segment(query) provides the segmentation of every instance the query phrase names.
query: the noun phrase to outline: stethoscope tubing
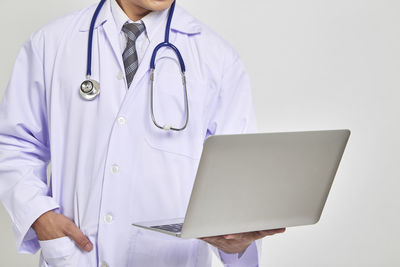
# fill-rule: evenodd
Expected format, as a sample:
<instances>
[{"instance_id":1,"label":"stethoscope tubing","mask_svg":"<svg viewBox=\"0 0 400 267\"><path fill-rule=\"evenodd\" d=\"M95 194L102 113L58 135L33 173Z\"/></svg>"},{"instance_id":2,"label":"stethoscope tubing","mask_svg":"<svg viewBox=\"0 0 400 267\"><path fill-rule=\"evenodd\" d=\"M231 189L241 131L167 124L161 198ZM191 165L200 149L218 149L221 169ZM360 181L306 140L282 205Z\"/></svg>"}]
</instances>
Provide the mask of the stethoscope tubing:
<instances>
[{"instance_id":1,"label":"stethoscope tubing","mask_svg":"<svg viewBox=\"0 0 400 267\"><path fill-rule=\"evenodd\" d=\"M155 61L158 50L163 47L168 47L172 49L175 53L178 58L180 64L181 72L185 73L186 69L185 64L180 52L173 44L169 42L169 37L171 26L171 24L175 8L176 1L174 1L171 6L169 12L168 18L165 31L165 35L164 42L161 43L156 46L153 51L150 63L150 69L155 69Z\"/></svg>"},{"instance_id":2,"label":"stethoscope tubing","mask_svg":"<svg viewBox=\"0 0 400 267\"><path fill-rule=\"evenodd\" d=\"M95 11L90 24L89 34L88 41L87 62L87 69L86 73L87 79L90 79L92 72L91 74L92 66L92 50L93 36L95 23L100 12L102 8L106 1L107 0L101 0L101 1L98 5Z\"/></svg>"},{"instance_id":3,"label":"stethoscope tubing","mask_svg":"<svg viewBox=\"0 0 400 267\"><path fill-rule=\"evenodd\" d=\"M150 111L152 120L155 126L161 129L166 130L180 131L184 130L187 126L189 118L189 109L186 79L185 73L186 69L184 61L180 52L174 45L169 42L169 38L172 19L174 13L176 1L173 1L169 11L165 32L164 41L156 46L152 54L150 62ZM159 48L166 47L172 49L177 56L180 66L182 78L182 82L184 89L184 99L185 103L186 117L184 125L179 128L168 125L161 126L163 125L158 124L154 114L153 100L155 65L156 58ZM91 79L92 63L92 56L93 36L95 23L102 8L107 0L101 0L96 9L93 15L90 25L88 41L87 61L86 80L81 85L80 93L83 98L87 100L92 100L96 98L100 91L100 83Z\"/></svg>"}]
</instances>

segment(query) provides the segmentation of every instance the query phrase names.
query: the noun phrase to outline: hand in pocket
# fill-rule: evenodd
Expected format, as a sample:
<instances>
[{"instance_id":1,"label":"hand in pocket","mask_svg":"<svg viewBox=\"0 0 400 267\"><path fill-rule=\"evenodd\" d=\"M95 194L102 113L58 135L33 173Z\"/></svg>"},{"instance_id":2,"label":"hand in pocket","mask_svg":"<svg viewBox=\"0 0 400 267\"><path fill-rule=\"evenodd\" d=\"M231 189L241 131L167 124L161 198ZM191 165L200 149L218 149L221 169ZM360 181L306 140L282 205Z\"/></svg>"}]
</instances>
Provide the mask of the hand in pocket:
<instances>
[{"instance_id":1,"label":"hand in pocket","mask_svg":"<svg viewBox=\"0 0 400 267\"><path fill-rule=\"evenodd\" d=\"M53 211L48 211L40 216L33 224L32 227L35 231L40 242L41 241L47 241L67 236L73 240L77 246L83 250L88 252L92 250L93 246L91 242L73 222L65 216L61 214L58 214Z\"/></svg>"}]
</instances>

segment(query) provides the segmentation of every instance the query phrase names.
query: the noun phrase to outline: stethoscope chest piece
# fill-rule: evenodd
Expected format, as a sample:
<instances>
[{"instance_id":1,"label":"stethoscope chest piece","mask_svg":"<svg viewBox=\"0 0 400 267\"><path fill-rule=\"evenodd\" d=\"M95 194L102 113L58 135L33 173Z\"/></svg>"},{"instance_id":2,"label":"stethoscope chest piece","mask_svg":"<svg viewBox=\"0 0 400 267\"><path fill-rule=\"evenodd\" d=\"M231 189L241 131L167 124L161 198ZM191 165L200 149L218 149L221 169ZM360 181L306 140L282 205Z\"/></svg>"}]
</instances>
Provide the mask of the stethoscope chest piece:
<instances>
[{"instance_id":1,"label":"stethoscope chest piece","mask_svg":"<svg viewBox=\"0 0 400 267\"><path fill-rule=\"evenodd\" d=\"M100 86L98 82L96 81L91 79L87 79L81 84L79 92L80 92L81 97L85 99L86 100L92 100L96 98L100 92Z\"/></svg>"}]
</instances>

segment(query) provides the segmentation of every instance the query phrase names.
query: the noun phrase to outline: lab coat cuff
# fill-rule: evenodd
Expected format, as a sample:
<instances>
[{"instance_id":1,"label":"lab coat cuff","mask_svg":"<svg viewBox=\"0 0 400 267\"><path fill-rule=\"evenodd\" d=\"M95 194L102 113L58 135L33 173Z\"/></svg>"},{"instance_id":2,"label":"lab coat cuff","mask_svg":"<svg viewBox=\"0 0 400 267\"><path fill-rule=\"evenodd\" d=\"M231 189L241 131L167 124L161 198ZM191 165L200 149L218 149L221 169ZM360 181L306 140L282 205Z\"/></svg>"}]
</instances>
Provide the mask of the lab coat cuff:
<instances>
[{"instance_id":1,"label":"lab coat cuff","mask_svg":"<svg viewBox=\"0 0 400 267\"><path fill-rule=\"evenodd\" d=\"M25 205L19 208L19 216L15 216L14 227L14 233L16 237L16 243L19 253L32 254L36 253L40 247L35 231L31 228L32 224L36 221L36 219L46 212L52 210L59 208L59 205L55 202L53 198L48 196L38 196Z\"/></svg>"},{"instance_id":2,"label":"lab coat cuff","mask_svg":"<svg viewBox=\"0 0 400 267\"><path fill-rule=\"evenodd\" d=\"M251 244L244 252L240 253L234 253L232 254L223 252L222 250L219 250L219 254L222 262L223 262L225 266L232 267L241 267L258 266L258 258L257 247L255 242L252 242Z\"/></svg>"}]
</instances>

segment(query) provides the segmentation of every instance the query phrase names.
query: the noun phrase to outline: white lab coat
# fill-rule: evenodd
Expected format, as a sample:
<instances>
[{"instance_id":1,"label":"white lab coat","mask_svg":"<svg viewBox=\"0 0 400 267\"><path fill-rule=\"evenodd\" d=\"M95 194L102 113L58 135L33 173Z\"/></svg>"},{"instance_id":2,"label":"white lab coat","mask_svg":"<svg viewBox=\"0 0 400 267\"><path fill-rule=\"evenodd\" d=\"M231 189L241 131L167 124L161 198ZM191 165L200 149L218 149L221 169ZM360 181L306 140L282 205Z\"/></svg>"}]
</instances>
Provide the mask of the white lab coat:
<instances>
[{"instance_id":1,"label":"white lab coat","mask_svg":"<svg viewBox=\"0 0 400 267\"><path fill-rule=\"evenodd\" d=\"M151 121L149 103L149 61L154 47L163 40L165 26L159 27L155 38L151 42L129 90L121 73L124 69L117 30L109 8L103 8L96 22L93 43L93 58L92 77L100 82L101 92L96 100L89 102L82 99L78 91L81 82L85 79L88 31L95 5L54 21L32 36L22 49L17 59L0 111L0 198L11 217L19 251L33 253L42 247L41 266L146 266L210 266L209 245L200 240L183 240L134 228L132 222L184 217L204 140L209 134L240 133L255 131L255 120L249 80L242 63L233 49L214 33L177 6L172 23L171 42L178 47L185 61L189 99L190 117L187 130L177 133L164 132L156 128ZM155 114L160 124L181 124L184 119L183 91L176 58L171 50L162 49L158 55L155 88ZM52 208L74 221L96 246L91 253L82 252L68 237L39 242L31 226L39 215ZM50 158L52 165L51 187L46 186L45 170ZM242 266L247 259L245 255L231 266Z\"/></svg>"}]
</instances>

